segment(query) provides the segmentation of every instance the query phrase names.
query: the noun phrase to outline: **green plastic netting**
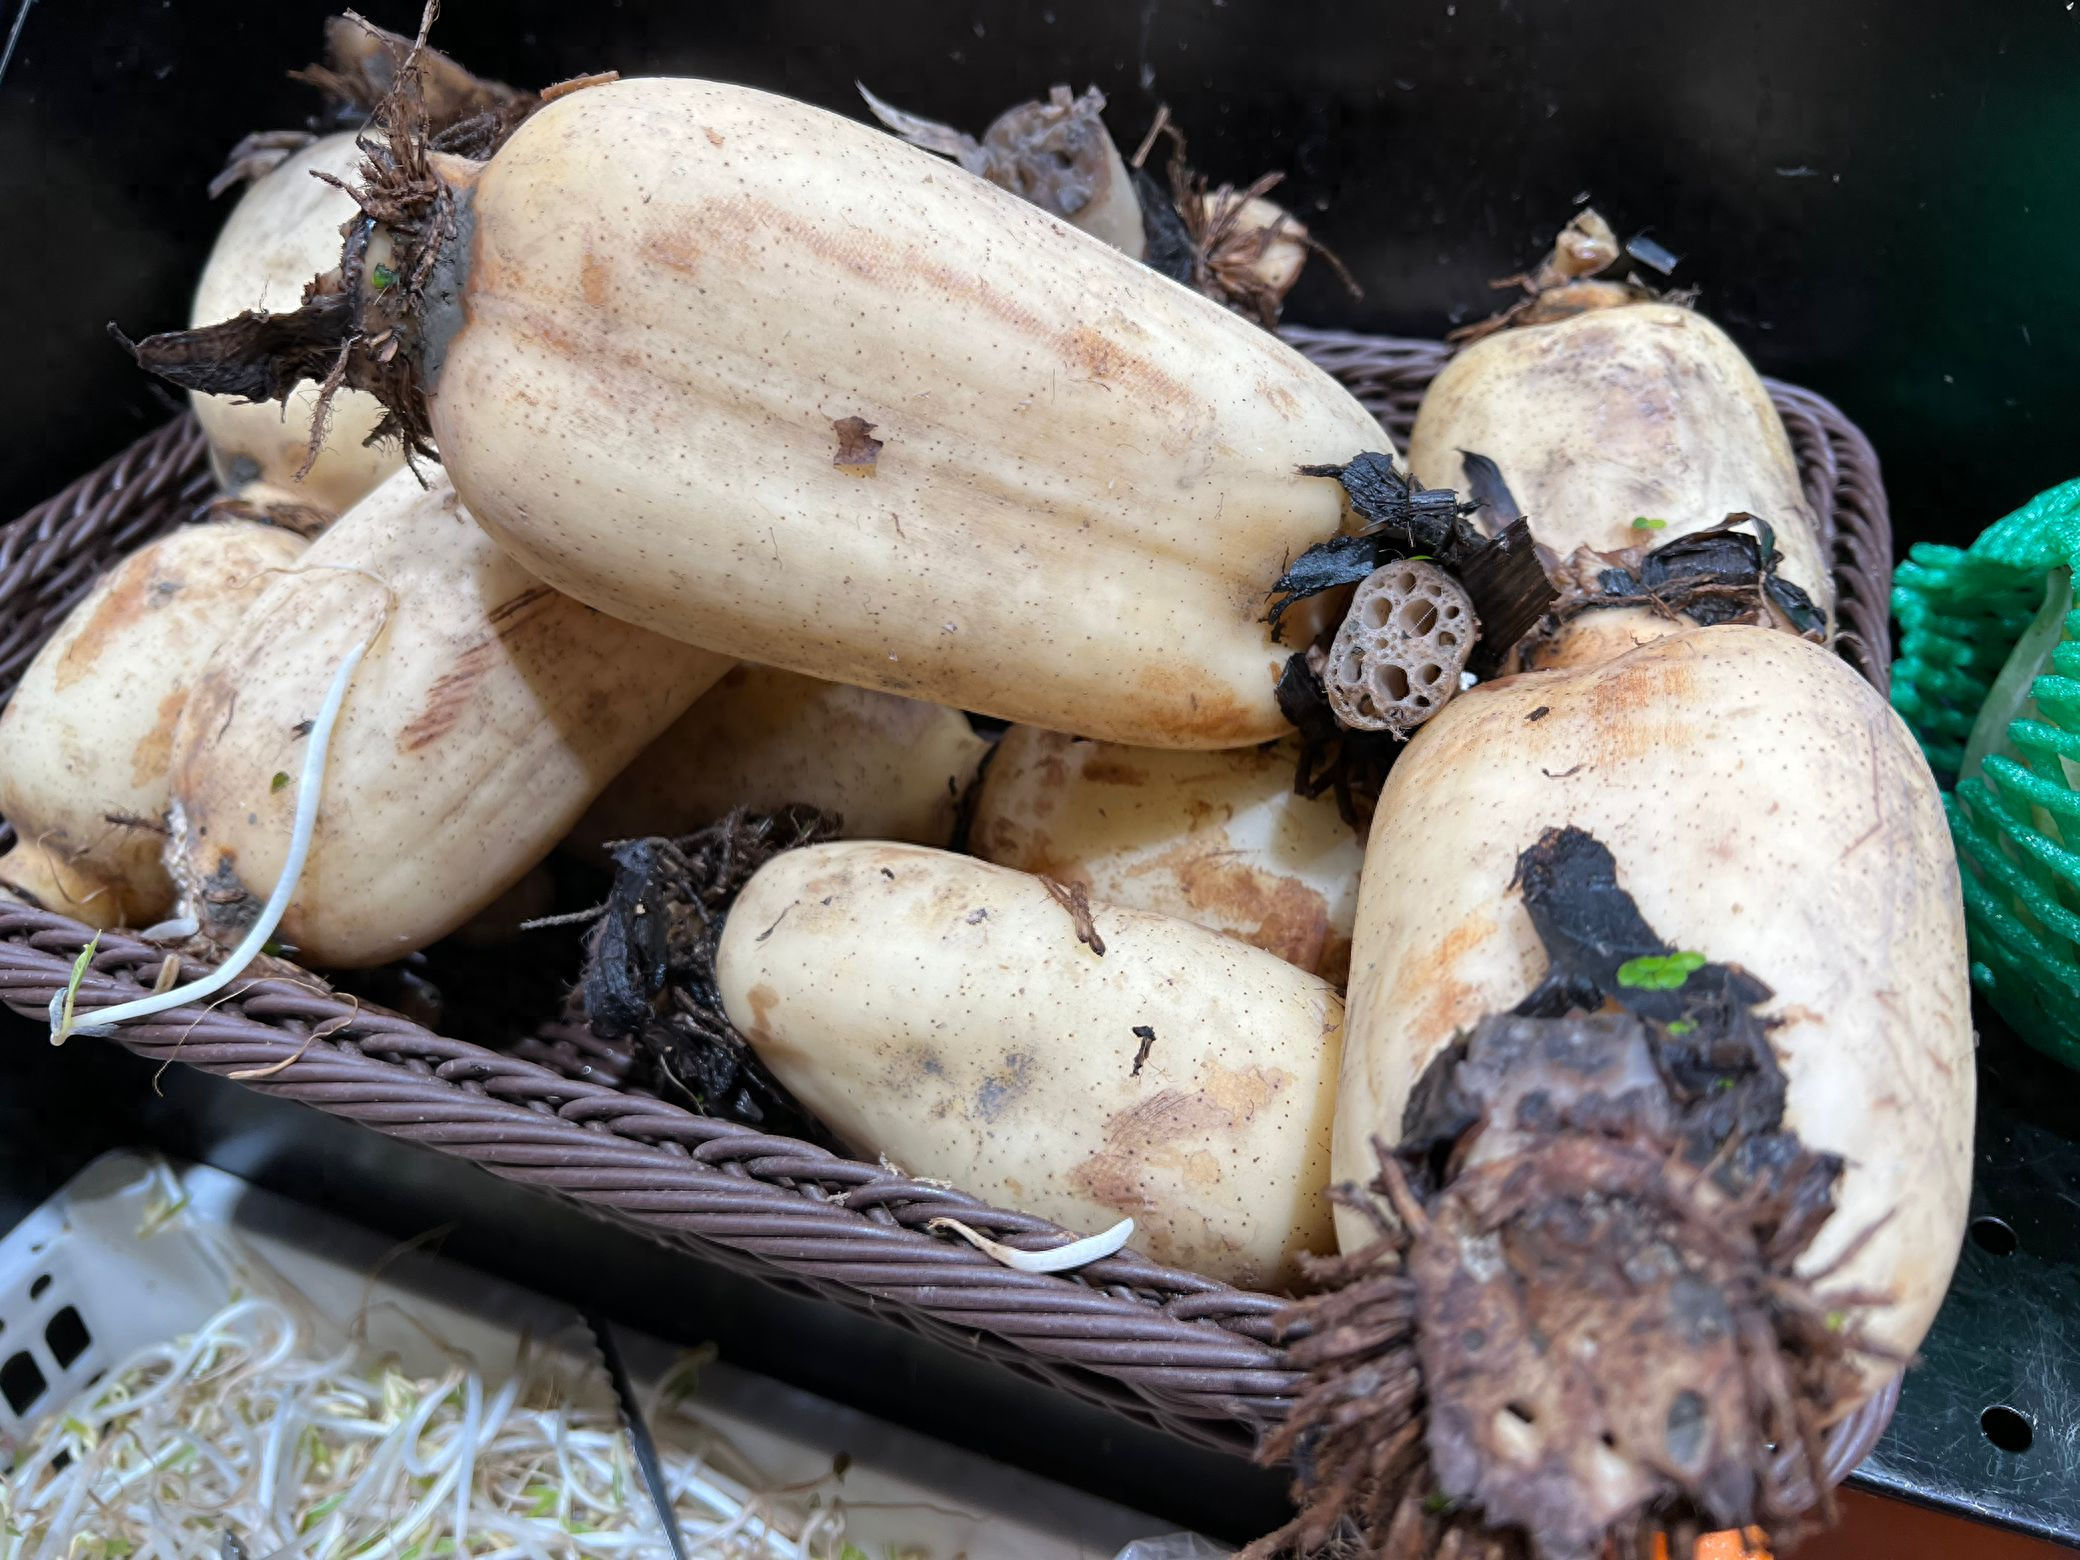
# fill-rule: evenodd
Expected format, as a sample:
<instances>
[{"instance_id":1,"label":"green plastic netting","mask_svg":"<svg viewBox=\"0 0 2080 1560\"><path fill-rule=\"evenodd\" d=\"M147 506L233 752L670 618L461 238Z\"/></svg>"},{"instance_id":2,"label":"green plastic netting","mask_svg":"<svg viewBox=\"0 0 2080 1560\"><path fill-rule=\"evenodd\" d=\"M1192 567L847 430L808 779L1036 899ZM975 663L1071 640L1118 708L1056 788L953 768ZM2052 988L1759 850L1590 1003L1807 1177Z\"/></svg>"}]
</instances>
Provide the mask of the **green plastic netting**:
<instances>
[{"instance_id":1,"label":"green plastic netting","mask_svg":"<svg viewBox=\"0 0 2080 1560\"><path fill-rule=\"evenodd\" d=\"M1891 606L1901 634L1891 701L1916 734L1945 792L1945 806L1961 865L1974 984L2022 1037L2066 1064L2080 1069L2080 680L2080 611L2073 610L2072 577L2080 568L2080 479L2043 494L1987 530L1968 550L1919 543L1897 569Z\"/></svg>"}]
</instances>

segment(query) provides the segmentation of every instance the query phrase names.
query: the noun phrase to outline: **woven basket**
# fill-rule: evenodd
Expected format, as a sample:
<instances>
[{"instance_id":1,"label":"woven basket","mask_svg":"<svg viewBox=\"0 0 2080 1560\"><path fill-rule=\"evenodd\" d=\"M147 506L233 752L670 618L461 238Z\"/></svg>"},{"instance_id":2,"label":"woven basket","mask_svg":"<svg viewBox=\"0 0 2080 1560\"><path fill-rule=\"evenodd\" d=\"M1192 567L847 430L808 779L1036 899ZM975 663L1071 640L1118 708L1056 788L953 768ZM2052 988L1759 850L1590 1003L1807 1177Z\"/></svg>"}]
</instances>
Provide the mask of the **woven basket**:
<instances>
[{"instance_id":1,"label":"woven basket","mask_svg":"<svg viewBox=\"0 0 2080 1560\"><path fill-rule=\"evenodd\" d=\"M136 1053L225 1076L295 1060L249 1085L461 1158L716 1262L886 1318L1192 1441L1244 1453L1283 1415L1300 1381L1273 1340L1281 1298L1239 1290L1123 1252L1069 1277L1015 1273L963 1244L923 1234L924 1221L948 1212L1001 1238L1059 1235L1046 1220L987 1207L962 1194L614 1087L619 1059L586 1034L550 1029L497 1053L281 980L254 981L206 1011L186 1009L122 1027L116 1041ZM0 702L30 655L102 569L140 541L191 518L209 492L200 437L185 417L0 532ZM1841 654L1883 689L1891 528L1876 459L1866 439L1833 405L1808 392L1772 383L1840 583ZM1437 344L1289 328L1286 337L1349 386L1404 446L1422 391L1448 356ZM40 1024L90 933L62 916L0 904L0 1001ZM162 953L121 934L104 934L83 993L107 1001L134 996L157 975ZM1897 1380L1829 1434L1822 1478L1837 1483L1877 1442L1897 1400Z\"/></svg>"}]
</instances>

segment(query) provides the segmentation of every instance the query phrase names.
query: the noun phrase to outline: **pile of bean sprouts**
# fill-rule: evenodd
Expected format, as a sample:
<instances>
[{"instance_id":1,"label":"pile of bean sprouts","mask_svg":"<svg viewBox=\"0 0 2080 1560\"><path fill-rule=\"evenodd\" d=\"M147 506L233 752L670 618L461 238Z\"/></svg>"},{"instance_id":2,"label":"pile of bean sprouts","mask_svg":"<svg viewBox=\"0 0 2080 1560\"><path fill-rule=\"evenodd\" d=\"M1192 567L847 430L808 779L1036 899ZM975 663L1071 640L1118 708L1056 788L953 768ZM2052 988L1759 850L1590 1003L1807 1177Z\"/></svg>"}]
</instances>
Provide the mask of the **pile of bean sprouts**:
<instances>
[{"instance_id":1,"label":"pile of bean sprouts","mask_svg":"<svg viewBox=\"0 0 2080 1560\"><path fill-rule=\"evenodd\" d=\"M0 1490L3 1560L220 1560L241 1550L251 1560L580 1560L664 1560L670 1552L606 1388L574 1394L568 1364L530 1350L513 1377L493 1390L468 1360L453 1354L443 1375L415 1378L356 1342L320 1349L290 1304L254 1295L233 1301L190 1338L142 1349L52 1418L17 1456ZM861 1553L844 1541L844 1513L823 1482L757 1492L713 1465L728 1451L668 1404L654 1413L651 1426L689 1553L732 1560L852 1560Z\"/></svg>"}]
</instances>

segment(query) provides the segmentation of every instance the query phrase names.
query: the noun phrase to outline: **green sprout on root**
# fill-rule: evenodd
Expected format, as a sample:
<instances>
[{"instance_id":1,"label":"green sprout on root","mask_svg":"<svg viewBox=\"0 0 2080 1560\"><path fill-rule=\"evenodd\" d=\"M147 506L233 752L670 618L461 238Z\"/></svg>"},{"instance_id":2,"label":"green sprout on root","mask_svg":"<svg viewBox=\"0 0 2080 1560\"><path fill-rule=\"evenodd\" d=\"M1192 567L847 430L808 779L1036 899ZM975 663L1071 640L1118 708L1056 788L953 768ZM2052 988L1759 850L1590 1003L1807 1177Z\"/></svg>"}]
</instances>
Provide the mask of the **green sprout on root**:
<instances>
[{"instance_id":1,"label":"green sprout on root","mask_svg":"<svg viewBox=\"0 0 2080 1560\"><path fill-rule=\"evenodd\" d=\"M1664 955L1645 955L1625 961L1616 972L1619 986L1627 989L1663 991L1680 989L1692 974L1708 962L1702 953L1684 950Z\"/></svg>"}]
</instances>

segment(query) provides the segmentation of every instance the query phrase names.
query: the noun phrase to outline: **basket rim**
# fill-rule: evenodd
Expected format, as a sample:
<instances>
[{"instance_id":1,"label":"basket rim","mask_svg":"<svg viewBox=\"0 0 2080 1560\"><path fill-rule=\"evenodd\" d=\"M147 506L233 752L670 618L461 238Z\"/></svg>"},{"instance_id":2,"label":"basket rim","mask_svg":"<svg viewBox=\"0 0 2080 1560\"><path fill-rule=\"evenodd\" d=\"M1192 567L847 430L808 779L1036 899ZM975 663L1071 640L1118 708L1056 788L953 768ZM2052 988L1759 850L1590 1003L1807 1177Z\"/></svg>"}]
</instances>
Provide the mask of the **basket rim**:
<instances>
[{"instance_id":1,"label":"basket rim","mask_svg":"<svg viewBox=\"0 0 2080 1560\"><path fill-rule=\"evenodd\" d=\"M948 1211L1011 1244L1064 1235L1057 1225L878 1167L443 1036L282 977L248 980L212 1009L182 1009L123 1029L115 1042L152 1059L173 1059L470 1161L714 1260L888 1317L1188 1439L1241 1453L1284 1414L1301 1377L1281 1362L1276 1318L1287 1302L1124 1253L1070 1275L1017 1274L964 1244L924 1233L923 1223ZM185 415L0 532L0 649L62 613L44 603L8 614L27 585L80 569L98 531L152 532L132 511L162 505L161 530L192 516L208 487L198 431ZM1770 381L1839 582L1840 653L1883 690L1891 530L1877 458L1860 431L1822 396ZM1415 398L1450 353L1440 342L1288 327L1281 334L1373 406L1412 418ZM0 1002L39 1019L93 933L57 913L0 903ZM123 934L103 934L79 994L85 1010L139 994L157 973L164 952ZM1876 1442L1899 1396L1896 1377L1829 1433L1822 1479L1836 1483Z\"/></svg>"}]
</instances>

